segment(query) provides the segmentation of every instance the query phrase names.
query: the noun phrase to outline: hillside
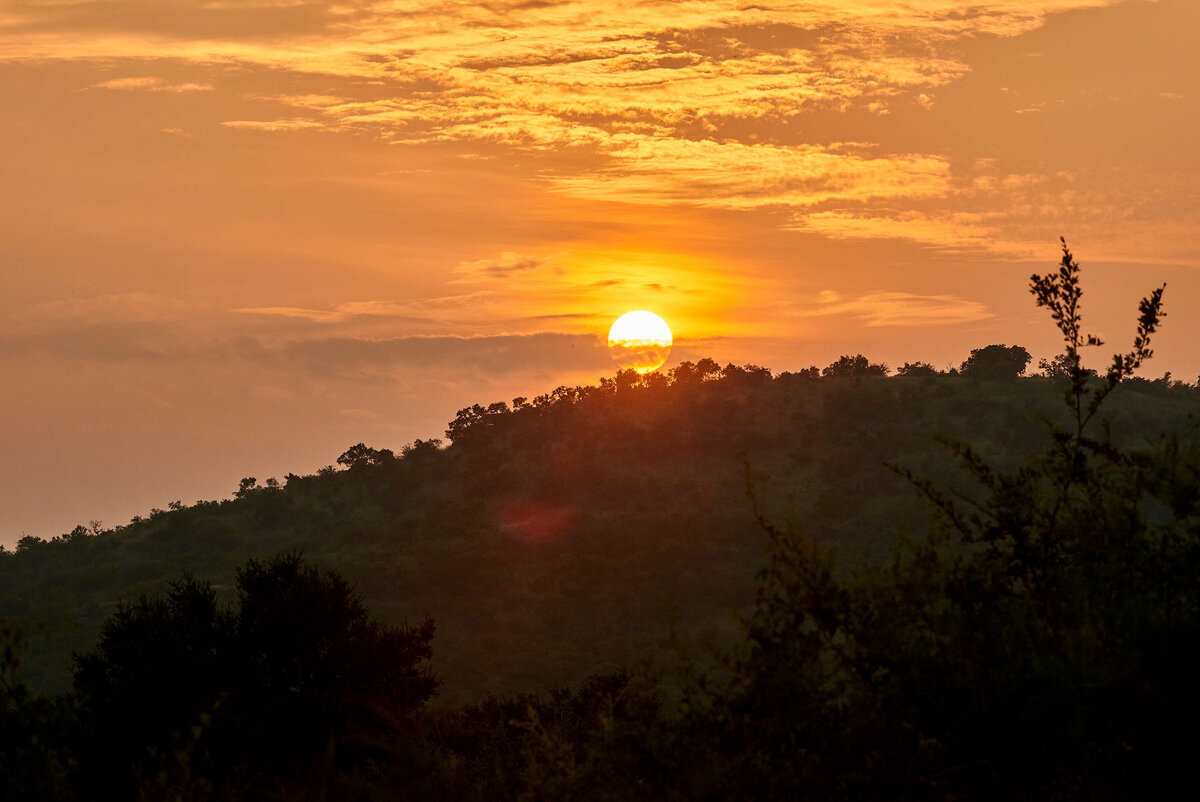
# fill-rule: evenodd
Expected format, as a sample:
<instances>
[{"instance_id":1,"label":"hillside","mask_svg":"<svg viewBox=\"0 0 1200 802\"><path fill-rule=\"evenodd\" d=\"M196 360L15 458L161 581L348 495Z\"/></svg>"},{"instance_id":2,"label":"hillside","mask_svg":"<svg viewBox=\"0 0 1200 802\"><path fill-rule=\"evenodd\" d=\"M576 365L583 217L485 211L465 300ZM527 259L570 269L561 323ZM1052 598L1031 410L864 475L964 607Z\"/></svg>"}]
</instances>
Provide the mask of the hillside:
<instances>
[{"instance_id":1,"label":"hillside","mask_svg":"<svg viewBox=\"0 0 1200 802\"><path fill-rule=\"evenodd\" d=\"M387 621L436 620L433 667L443 679L442 698L466 700L494 692L537 691L645 658L671 660L676 647L727 641L752 601L753 578L764 562L764 537L754 518L755 505L771 521L798 526L834 551L841 570L889 557L900 530L921 531L929 524L927 505L889 463L972 493L938 436L967 440L997 465L1012 465L1047 446L1050 422L1063 420L1062 382L1042 377L987 381L958 375L819 376L817 370L774 376L764 368L719 366L707 359L664 375L623 373L594 387L561 388L536 399L465 408L449 426L446 444L418 441L397 453L356 446L342 456L339 468L262 485L244 480L236 498L163 511L110 531L77 531L49 542L30 539L0 557L0 615L31 635L25 675L38 690L60 691L69 685L71 652L91 646L99 625L125 599L162 591L186 570L228 592L235 568L248 560L298 549L314 564L335 568L352 580L374 614ZM1161 433L1190 431L1200 389L1176 382L1129 380L1104 408L1117 440L1134 448Z\"/></svg>"}]
</instances>

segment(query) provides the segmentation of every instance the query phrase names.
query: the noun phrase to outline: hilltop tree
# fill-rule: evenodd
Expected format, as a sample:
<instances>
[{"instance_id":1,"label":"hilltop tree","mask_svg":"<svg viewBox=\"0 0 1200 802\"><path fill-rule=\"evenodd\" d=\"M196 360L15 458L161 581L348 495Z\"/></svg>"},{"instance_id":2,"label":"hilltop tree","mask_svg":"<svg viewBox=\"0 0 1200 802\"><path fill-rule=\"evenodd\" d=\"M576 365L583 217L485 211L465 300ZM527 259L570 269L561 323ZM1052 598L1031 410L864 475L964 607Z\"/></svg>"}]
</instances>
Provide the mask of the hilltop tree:
<instances>
[{"instance_id":1,"label":"hilltop tree","mask_svg":"<svg viewBox=\"0 0 1200 802\"><path fill-rule=\"evenodd\" d=\"M477 404L458 410L455 420L450 422L445 432L446 437L452 444L460 444L477 435L481 431L491 427L499 420L511 414L506 402L495 402L485 407ZM558 392L567 390L567 388L559 388Z\"/></svg>"},{"instance_id":2,"label":"hilltop tree","mask_svg":"<svg viewBox=\"0 0 1200 802\"><path fill-rule=\"evenodd\" d=\"M918 361L916 362L905 362L904 365L897 369L897 376L915 377L918 376L933 376L938 375L937 369L927 362Z\"/></svg>"},{"instance_id":3,"label":"hilltop tree","mask_svg":"<svg viewBox=\"0 0 1200 802\"><path fill-rule=\"evenodd\" d=\"M377 465L394 460L396 455L389 449L378 450L367 446L361 442L352 446L345 452L337 458L336 463L349 469L369 465Z\"/></svg>"},{"instance_id":4,"label":"hilltop tree","mask_svg":"<svg viewBox=\"0 0 1200 802\"><path fill-rule=\"evenodd\" d=\"M683 387L689 387L717 379L721 376L721 367L712 358L703 358L696 362L684 361L675 366L670 373L671 384Z\"/></svg>"},{"instance_id":5,"label":"hilltop tree","mask_svg":"<svg viewBox=\"0 0 1200 802\"><path fill-rule=\"evenodd\" d=\"M1032 357L1023 346L990 345L983 348L973 349L968 359L962 363L959 370L962 375L973 378L1002 380L1015 378L1023 374Z\"/></svg>"},{"instance_id":6,"label":"hilltop tree","mask_svg":"<svg viewBox=\"0 0 1200 802\"><path fill-rule=\"evenodd\" d=\"M437 453L441 449L443 444L440 438L422 439L418 438L411 443L405 445L402 449L402 456L406 459L422 459Z\"/></svg>"},{"instance_id":7,"label":"hilltop tree","mask_svg":"<svg viewBox=\"0 0 1200 802\"><path fill-rule=\"evenodd\" d=\"M848 377L852 378L871 377L883 377L889 373L886 364L869 362L868 358L861 354L853 356L844 355L821 371L822 376L827 378Z\"/></svg>"}]
</instances>

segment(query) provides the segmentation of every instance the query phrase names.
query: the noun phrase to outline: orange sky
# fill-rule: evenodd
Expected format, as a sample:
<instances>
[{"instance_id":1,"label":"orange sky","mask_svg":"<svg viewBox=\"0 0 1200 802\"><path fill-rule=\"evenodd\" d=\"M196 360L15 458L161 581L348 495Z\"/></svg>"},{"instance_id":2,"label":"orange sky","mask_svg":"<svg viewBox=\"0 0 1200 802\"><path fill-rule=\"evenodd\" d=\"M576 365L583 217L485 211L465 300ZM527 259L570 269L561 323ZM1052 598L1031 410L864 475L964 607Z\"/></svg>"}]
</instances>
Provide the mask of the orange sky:
<instances>
[{"instance_id":1,"label":"orange sky","mask_svg":"<svg viewBox=\"0 0 1200 802\"><path fill-rule=\"evenodd\" d=\"M1149 373L1197 378L1200 325L1200 80L1200 4L1192 0L976 0L818 0L806 4L636 0L330 2L286 0L9 0L0 5L0 450L0 542L57 534L94 517L112 526L174 500L228 497L241 477L315 472L356 441L394 449L417 437L438 436L457 408L594 380L613 371L603 344L611 320L634 307L658 311L676 331L674 360L704 356L789 370L859 352L894 365L917 359L957 366L974 346L1022 343L1039 357L1055 353L1054 329L1026 293L1029 273L1053 268L1063 234L1084 266L1086 320L1115 344L1132 335L1137 299L1164 280L1168 314Z\"/></svg>"}]
</instances>

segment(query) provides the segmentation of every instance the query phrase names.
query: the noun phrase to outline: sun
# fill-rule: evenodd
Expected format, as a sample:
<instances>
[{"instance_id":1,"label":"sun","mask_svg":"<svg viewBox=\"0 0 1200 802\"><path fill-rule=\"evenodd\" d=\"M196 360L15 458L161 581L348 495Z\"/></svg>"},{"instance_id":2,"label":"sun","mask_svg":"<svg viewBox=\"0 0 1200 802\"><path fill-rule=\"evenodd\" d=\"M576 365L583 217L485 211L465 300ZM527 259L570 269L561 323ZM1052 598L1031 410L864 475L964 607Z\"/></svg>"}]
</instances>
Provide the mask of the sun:
<instances>
[{"instance_id":1,"label":"sun","mask_svg":"<svg viewBox=\"0 0 1200 802\"><path fill-rule=\"evenodd\" d=\"M637 310L622 315L613 323L608 335L608 343L612 357L620 368L633 370L639 373L649 373L664 365L673 343L672 333L666 322L659 316L649 311Z\"/></svg>"}]
</instances>

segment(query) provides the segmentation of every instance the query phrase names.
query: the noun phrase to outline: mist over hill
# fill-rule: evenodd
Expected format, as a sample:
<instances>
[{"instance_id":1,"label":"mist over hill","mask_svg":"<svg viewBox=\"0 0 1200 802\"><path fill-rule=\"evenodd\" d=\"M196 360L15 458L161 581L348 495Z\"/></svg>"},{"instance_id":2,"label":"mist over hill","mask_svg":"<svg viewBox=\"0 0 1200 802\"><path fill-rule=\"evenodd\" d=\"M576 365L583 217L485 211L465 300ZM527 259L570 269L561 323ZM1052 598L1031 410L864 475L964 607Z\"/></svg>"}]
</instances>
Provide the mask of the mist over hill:
<instances>
[{"instance_id":1,"label":"mist over hill","mask_svg":"<svg viewBox=\"0 0 1200 802\"><path fill-rule=\"evenodd\" d=\"M1017 377L1015 368L944 375L917 366L891 378L864 358L846 358L825 369L775 375L761 367L686 362L666 374L624 372L591 387L560 387L540 397L465 407L449 425L444 440L417 441L396 452L358 444L316 475L242 481L234 499L159 511L112 530L81 528L48 542L29 537L0 557L0 617L25 629L30 639L24 678L40 691L63 691L70 685L70 653L91 647L100 625L123 601L162 591L184 571L214 582L219 594L230 594L237 565L295 550L314 564L336 568L352 581L374 614L393 623L436 620L433 667L443 680L443 700L468 700L490 693L535 692L646 659L670 663L682 647L701 654L706 644L724 644L738 632L737 615L749 611L767 540L755 516L808 533L834 554L839 571L888 560L901 532L924 532L930 524L930 506L892 466L900 466L967 494L978 492L939 437L965 440L999 466L1014 466L1050 444L1050 425L1064 423L1065 378ZM1200 389L1167 378L1125 381L1104 410L1117 441L1132 447L1192 427Z\"/></svg>"}]
</instances>

